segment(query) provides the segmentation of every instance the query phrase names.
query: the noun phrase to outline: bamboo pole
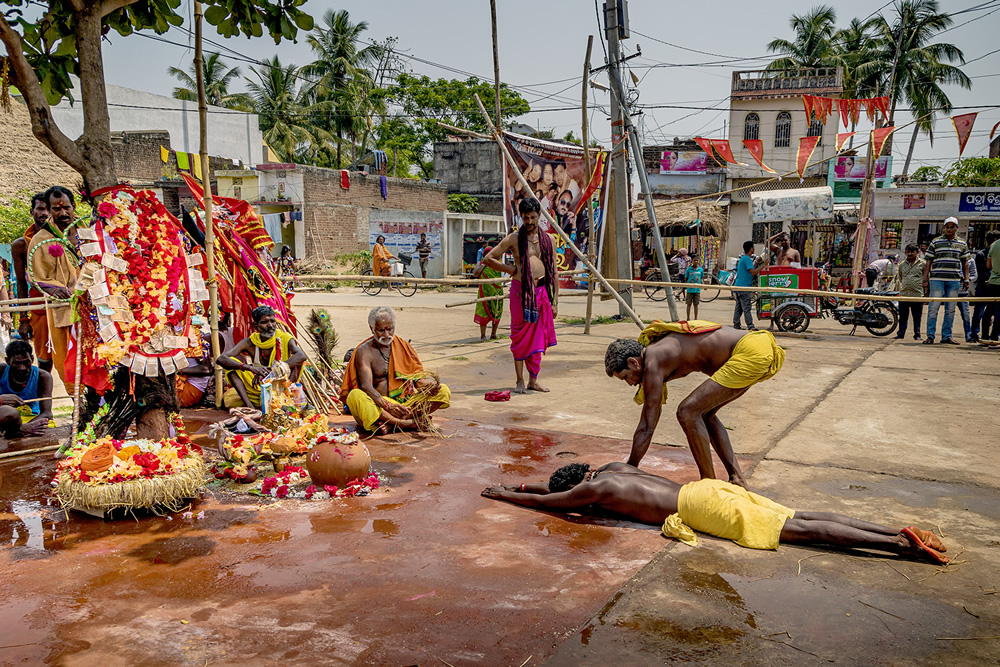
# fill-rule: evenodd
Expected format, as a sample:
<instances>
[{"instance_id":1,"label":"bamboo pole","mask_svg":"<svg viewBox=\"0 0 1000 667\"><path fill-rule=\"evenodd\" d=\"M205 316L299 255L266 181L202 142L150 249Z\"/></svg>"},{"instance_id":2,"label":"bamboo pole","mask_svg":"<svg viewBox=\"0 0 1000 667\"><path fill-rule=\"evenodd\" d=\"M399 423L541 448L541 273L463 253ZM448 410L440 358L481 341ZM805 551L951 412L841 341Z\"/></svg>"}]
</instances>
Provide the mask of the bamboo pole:
<instances>
[{"instance_id":1,"label":"bamboo pole","mask_svg":"<svg viewBox=\"0 0 1000 667\"><path fill-rule=\"evenodd\" d=\"M590 63L593 41L593 35L589 35L588 40L583 71L582 88L582 141L584 150L585 172L587 180L591 178L591 165L590 160L587 111L588 95L587 91L589 79ZM589 220L588 241L588 256L591 263L596 265L596 257L594 253L595 229L594 212L592 204L593 196L585 202ZM593 279L588 279L587 299L584 334L589 334L592 316L594 285Z\"/></svg>"},{"instance_id":2,"label":"bamboo pole","mask_svg":"<svg viewBox=\"0 0 1000 667\"><path fill-rule=\"evenodd\" d=\"M444 308L450 308L489 302L506 299L506 295L501 294L487 297L479 298L473 300L454 303L446 304Z\"/></svg>"},{"instance_id":3,"label":"bamboo pole","mask_svg":"<svg viewBox=\"0 0 1000 667\"><path fill-rule=\"evenodd\" d=\"M199 122L199 157L202 167L202 183L205 218L205 241L207 261L207 285L209 292L209 311L212 358L217 359L221 353L219 330L218 287L216 278L214 225L212 212L213 198L211 187L207 139L207 105L204 80L202 27L203 21L202 3L196 0L194 4L195 26L195 64L198 98ZM223 382L223 369L214 363L215 377L215 403L217 408L222 406Z\"/></svg>"},{"instance_id":4,"label":"bamboo pole","mask_svg":"<svg viewBox=\"0 0 1000 667\"><path fill-rule=\"evenodd\" d=\"M82 376L83 352L83 342L82 321L77 324L76 354L74 374L74 379L73 396L74 406L72 418L72 426L70 438L68 444L72 444L76 437L79 430L79 421L81 410L81 396Z\"/></svg>"},{"instance_id":5,"label":"bamboo pole","mask_svg":"<svg viewBox=\"0 0 1000 667\"><path fill-rule=\"evenodd\" d=\"M50 445L42 447L24 450L0 453L0 460L4 459L30 455L45 452L54 451L60 448L60 445Z\"/></svg>"},{"instance_id":6,"label":"bamboo pole","mask_svg":"<svg viewBox=\"0 0 1000 667\"><path fill-rule=\"evenodd\" d=\"M615 298L640 330L646 326L634 311L617 291L613 291L609 283L554 220L548 212L542 208L541 212L550 226L579 259L589 268L591 280L596 277ZM478 106L506 160L514 172L525 191L529 193L537 202L536 198L520 170L504 144L501 134L493 125L478 95L475 92L473 96Z\"/></svg>"},{"instance_id":7,"label":"bamboo pole","mask_svg":"<svg viewBox=\"0 0 1000 667\"><path fill-rule=\"evenodd\" d=\"M391 276L381 276L354 274L340 274L338 275L314 275L296 276L297 282L336 281L360 281L406 283L418 285L435 285L476 286L484 284L493 284L510 282L512 278L484 278L476 279L454 278L427 278ZM585 268L571 271L560 271L557 275L562 276L580 275L588 272ZM286 283L292 278L285 278Z\"/></svg>"}]
</instances>

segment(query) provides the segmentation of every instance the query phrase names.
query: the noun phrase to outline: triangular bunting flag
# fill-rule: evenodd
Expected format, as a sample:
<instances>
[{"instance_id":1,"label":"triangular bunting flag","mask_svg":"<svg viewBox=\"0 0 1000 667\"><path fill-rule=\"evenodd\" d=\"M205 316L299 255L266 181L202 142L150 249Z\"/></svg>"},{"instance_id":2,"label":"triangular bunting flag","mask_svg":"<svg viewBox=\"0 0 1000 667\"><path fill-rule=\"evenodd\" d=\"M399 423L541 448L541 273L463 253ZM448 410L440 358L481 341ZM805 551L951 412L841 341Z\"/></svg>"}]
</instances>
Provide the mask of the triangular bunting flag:
<instances>
[{"instance_id":1,"label":"triangular bunting flag","mask_svg":"<svg viewBox=\"0 0 1000 667\"><path fill-rule=\"evenodd\" d=\"M956 116L951 118L954 127L958 136L960 153L958 157L961 157L971 133L978 112L975 112Z\"/></svg>"},{"instance_id":2,"label":"triangular bunting flag","mask_svg":"<svg viewBox=\"0 0 1000 667\"><path fill-rule=\"evenodd\" d=\"M881 155L882 149L889 136L896 130L895 125L874 129L871 134L872 150L873 159L877 160Z\"/></svg>"},{"instance_id":3,"label":"triangular bunting flag","mask_svg":"<svg viewBox=\"0 0 1000 667\"><path fill-rule=\"evenodd\" d=\"M1000 126L1000 122L997 122L993 127L991 130L989 137L989 138L991 142L993 138L996 131Z\"/></svg>"},{"instance_id":4,"label":"triangular bunting flag","mask_svg":"<svg viewBox=\"0 0 1000 667\"><path fill-rule=\"evenodd\" d=\"M814 106L818 120L825 125L828 117L832 112L833 99L831 98L817 98L819 104Z\"/></svg>"},{"instance_id":5,"label":"triangular bunting flag","mask_svg":"<svg viewBox=\"0 0 1000 667\"><path fill-rule=\"evenodd\" d=\"M799 146L797 156L797 172L800 177L800 182L804 180L804 172L815 149L821 137L819 136L807 136L799 139Z\"/></svg>"},{"instance_id":6,"label":"triangular bunting flag","mask_svg":"<svg viewBox=\"0 0 1000 667\"><path fill-rule=\"evenodd\" d=\"M850 118L853 125L856 126L860 119L860 114L862 106L862 100L858 99L851 99L849 102Z\"/></svg>"},{"instance_id":7,"label":"triangular bunting flag","mask_svg":"<svg viewBox=\"0 0 1000 667\"><path fill-rule=\"evenodd\" d=\"M709 157L713 159L713 161L722 166L716 158L715 158L712 146L711 140L699 137L696 137L692 139L697 143L699 147L707 153Z\"/></svg>"},{"instance_id":8,"label":"triangular bunting flag","mask_svg":"<svg viewBox=\"0 0 1000 667\"><path fill-rule=\"evenodd\" d=\"M845 99L837 100L837 106L843 125L846 130L849 127L850 111L850 101Z\"/></svg>"},{"instance_id":9,"label":"triangular bunting flag","mask_svg":"<svg viewBox=\"0 0 1000 667\"><path fill-rule=\"evenodd\" d=\"M846 133L838 133L836 139L836 151L839 152L844 146L848 139L856 134L856 132L848 132Z\"/></svg>"},{"instance_id":10,"label":"triangular bunting flag","mask_svg":"<svg viewBox=\"0 0 1000 667\"><path fill-rule=\"evenodd\" d=\"M721 157L729 163L745 166L743 163L739 163L735 158L733 154L728 140L711 140L711 144Z\"/></svg>"},{"instance_id":11,"label":"triangular bunting flag","mask_svg":"<svg viewBox=\"0 0 1000 667\"><path fill-rule=\"evenodd\" d=\"M865 111L869 121L874 121L875 117L876 108L875 104L875 100L871 98L867 98L860 101L864 104Z\"/></svg>"},{"instance_id":12,"label":"triangular bunting flag","mask_svg":"<svg viewBox=\"0 0 1000 667\"><path fill-rule=\"evenodd\" d=\"M814 96L808 95L802 95L807 123L811 121L812 116L814 112L814 106L816 99Z\"/></svg>"},{"instance_id":13,"label":"triangular bunting flag","mask_svg":"<svg viewBox=\"0 0 1000 667\"><path fill-rule=\"evenodd\" d=\"M743 140L743 144L751 155L764 171L776 174L777 172L766 165L763 161L763 144L762 140Z\"/></svg>"}]
</instances>

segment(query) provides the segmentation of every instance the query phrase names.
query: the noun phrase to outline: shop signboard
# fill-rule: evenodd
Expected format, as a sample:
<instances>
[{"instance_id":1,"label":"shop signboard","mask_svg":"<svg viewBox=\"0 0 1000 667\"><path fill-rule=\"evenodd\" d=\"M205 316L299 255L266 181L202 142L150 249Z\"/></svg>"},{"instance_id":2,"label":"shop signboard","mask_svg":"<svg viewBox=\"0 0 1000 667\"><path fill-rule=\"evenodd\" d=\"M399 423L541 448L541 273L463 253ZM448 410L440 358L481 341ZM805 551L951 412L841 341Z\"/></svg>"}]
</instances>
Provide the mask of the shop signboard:
<instances>
[{"instance_id":1,"label":"shop signboard","mask_svg":"<svg viewBox=\"0 0 1000 667\"><path fill-rule=\"evenodd\" d=\"M988 213L1000 213L1000 192L962 192L959 204L959 212L965 212Z\"/></svg>"}]
</instances>

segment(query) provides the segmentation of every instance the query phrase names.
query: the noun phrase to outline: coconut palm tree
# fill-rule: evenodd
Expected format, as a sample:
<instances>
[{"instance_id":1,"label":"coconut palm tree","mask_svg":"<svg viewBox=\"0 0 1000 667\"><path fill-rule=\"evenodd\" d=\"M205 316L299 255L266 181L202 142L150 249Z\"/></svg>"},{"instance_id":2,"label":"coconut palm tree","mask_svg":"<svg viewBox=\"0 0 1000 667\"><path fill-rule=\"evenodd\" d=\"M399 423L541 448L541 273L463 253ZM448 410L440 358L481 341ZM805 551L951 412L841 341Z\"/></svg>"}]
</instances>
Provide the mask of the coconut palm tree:
<instances>
[{"instance_id":1,"label":"coconut palm tree","mask_svg":"<svg viewBox=\"0 0 1000 667\"><path fill-rule=\"evenodd\" d=\"M313 121L326 110L315 106L297 85L300 68L293 64L285 66L281 64L277 54L270 60L266 60L259 66L250 68L258 80L246 80L265 142L285 161L294 161L307 153L322 151L325 142L330 142L332 137Z\"/></svg>"},{"instance_id":2,"label":"coconut palm tree","mask_svg":"<svg viewBox=\"0 0 1000 667\"><path fill-rule=\"evenodd\" d=\"M347 142L356 150L357 138L371 129L370 112L367 102L374 84L368 68L381 58L378 44L359 48L360 37L368 28L368 22L351 23L347 10L327 10L322 17L322 25L314 28L307 40L317 59L302 69L303 74L314 79L308 92L312 100L330 111L324 129L336 136L336 167L341 167L342 145Z\"/></svg>"},{"instance_id":3,"label":"coconut palm tree","mask_svg":"<svg viewBox=\"0 0 1000 667\"><path fill-rule=\"evenodd\" d=\"M209 53L202 63L206 98L208 103L215 106L244 111L253 111L253 103L249 96L244 93L229 93L229 87L232 81L242 75L238 67L227 68L227 64L222 60L219 53ZM181 85L173 89L173 97L181 100L198 101L195 64L191 64L188 73L173 66L168 68L168 73L178 79Z\"/></svg>"},{"instance_id":4,"label":"coconut palm tree","mask_svg":"<svg viewBox=\"0 0 1000 667\"><path fill-rule=\"evenodd\" d=\"M768 65L768 69L789 69L836 66L840 64L840 58L834 42L836 18L836 10L832 6L820 5L803 15L793 15L790 20L790 24L795 34L794 40L776 39L767 44L768 51L782 56Z\"/></svg>"},{"instance_id":5,"label":"coconut palm tree","mask_svg":"<svg viewBox=\"0 0 1000 667\"><path fill-rule=\"evenodd\" d=\"M953 84L970 90L972 82L953 62L965 63L964 54L956 45L943 42L931 43L935 36L953 24L950 14L939 12L938 0L901 0L895 5L896 17L891 23L880 16L878 28L884 47L896 61L894 81L887 82L885 89L891 98L890 125L894 123L894 114L899 100L909 103L916 121L903 171L908 169L917 135L921 130L931 136L935 114L939 112L950 113L953 107L941 85Z\"/></svg>"}]
</instances>

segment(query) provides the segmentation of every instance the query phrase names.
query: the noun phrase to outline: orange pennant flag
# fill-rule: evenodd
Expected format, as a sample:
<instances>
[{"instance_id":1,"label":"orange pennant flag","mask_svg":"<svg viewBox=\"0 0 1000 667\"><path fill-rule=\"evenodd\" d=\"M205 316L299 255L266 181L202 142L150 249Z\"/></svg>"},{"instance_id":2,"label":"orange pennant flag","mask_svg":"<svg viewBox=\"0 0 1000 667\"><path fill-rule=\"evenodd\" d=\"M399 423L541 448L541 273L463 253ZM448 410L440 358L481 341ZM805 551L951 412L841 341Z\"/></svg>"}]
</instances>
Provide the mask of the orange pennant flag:
<instances>
[{"instance_id":1,"label":"orange pennant flag","mask_svg":"<svg viewBox=\"0 0 1000 667\"><path fill-rule=\"evenodd\" d=\"M841 99L837 101L837 107L840 114L843 125L846 130L849 126L850 110L849 100Z\"/></svg>"},{"instance_id":2,"label":"orange pennant flag","mask_svg":"<svg viewBox=\"0 0 1000 667\"><path fill-rule=\"evenodd\" d=\"M699 137L692 138L697 143L699 147L707 153L713 160L713 161L722 166L716 158L715 158L712 146L711 140Z\"/></svg>"},{"instance_id":3,"label":"orange pennant flag","mask_svg":"<svg viewBox=\"0 0 1000 667\"><path fill-rule=\"evenodd\" d=\"M993 138L996 131L1000 126L1000 122L997 122L993 127L990 133L989 138L991 142Z\"/></svg>"},{"instance_id":4,"label":"orange pennant flag","mask_svg":"<svg viewBox=\"0 0 1000 667\"><path fill-rule=\"evenodd\" d=\"M958 157L961 157L971 133L978 112L975 112L956 116L951 118L954 127L958 136L960 152Z\"/></svg>"},{"instance_id":5,"label":"orange pennant flag","mask_svg":"<svg viewBox=\"0 0 1000 667\"><path fill-rule=\"evenodd\" d=\"M817 98L818 105L815 105L817 118L819 120L825 125L828 117L832 112L833 100L832 98L822 98Z\"/></svg>"},{"instance_id":6,"label":"orange pennant flag","mask_svg":"<svg viewBox=\"0 0 1000 667\"><path fill-rule=\"evenodd\" d=\"M856 134L856 132L847 132L845 133L838 133L836 139L836 143L835 145L837 153L843 148L848 139Z\"/></svg>"},{"instance_id":7,"label":"orange pennant flag","mask_svg":"<svg viewBox=\"0 0 1000 667\"><path fill-rule=\"evenodd\" d=\"M746 166L742 163L739 163L735 158L733 154L728 140L711 140L711 145L726 162Z\"/></svg>"},{"instance_id":8,"label":"orange pennant flag","mask_svg":"<svg viewBox=\"0 0 1000 667\"><path fill-rule=\"evenodd\" d=\"M751 155L764 171L775 174L778 173L766 165L763 161L763 140L743 140L743 144Z\"/></svg>"},{"instance_id":9,"label":"orange pennant flag","mask_svg":"<svg viewBox=\"0 0 1000 667\"><path fill-rule=\"evenodd\" d=\"M800 182L804 180L804 172L815 149L821 137L819 136L807 136L799 139L799 146L797 154L797 171L800 177Z\"/></svg>"},{"instance_id":10,"label":"orange pennant flag","mask_svg":"<svg viewBox=\"0 0 1000 667\"><path fill-rule=\"evenodd\" d=\"M881 155L882 149L889 136L896 130L895 125L874 129L871 134L872 150L873 159L878 159Z\"/></svg>"},{"instance_id":11,"label":"orange pennant flag","mask_svg":"<svg viewBox=\"0 0 1000 667\"><path fill-rule=\"evenodd\" d=\"M811 118L815 112L814 107L816 100L815 96L807 95L802 95L807 123L811 122Z\"/></svg>"},{"instance_id":12,"label":"orange pennant flag","mask_svg":"<svg viewBox=\"0 0 1000 667\"><path fill-rule=\"evenodd\" d=\"M849 102L849 106L851 122L856 126L860 119L860 113L863 101L860 99L851 99Z\"/></svg>"}]
</instances>

